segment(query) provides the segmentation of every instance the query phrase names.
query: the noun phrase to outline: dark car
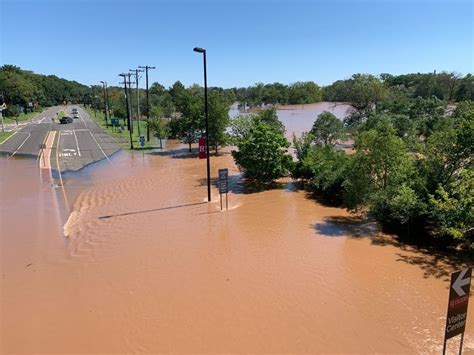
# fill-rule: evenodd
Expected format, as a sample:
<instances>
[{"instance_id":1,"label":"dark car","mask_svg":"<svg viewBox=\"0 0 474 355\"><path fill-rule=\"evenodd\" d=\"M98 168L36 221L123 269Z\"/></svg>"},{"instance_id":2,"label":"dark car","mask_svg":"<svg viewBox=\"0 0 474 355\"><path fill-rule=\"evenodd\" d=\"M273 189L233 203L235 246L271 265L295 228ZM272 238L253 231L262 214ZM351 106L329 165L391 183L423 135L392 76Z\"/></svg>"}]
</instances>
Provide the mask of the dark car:
<instances>
[{"instance_id":1,"label":"dark car","mask_svg":"<svg viewBox=\"0 0 474 355\"><path fill-rule=\"evenodd\" d=\"M72 118L68 116L63 116L65 117L60 118L60 120L59 120L61 124L65 124L72 123L73 121L73 119Z\"/></svg>"}]
</instances>

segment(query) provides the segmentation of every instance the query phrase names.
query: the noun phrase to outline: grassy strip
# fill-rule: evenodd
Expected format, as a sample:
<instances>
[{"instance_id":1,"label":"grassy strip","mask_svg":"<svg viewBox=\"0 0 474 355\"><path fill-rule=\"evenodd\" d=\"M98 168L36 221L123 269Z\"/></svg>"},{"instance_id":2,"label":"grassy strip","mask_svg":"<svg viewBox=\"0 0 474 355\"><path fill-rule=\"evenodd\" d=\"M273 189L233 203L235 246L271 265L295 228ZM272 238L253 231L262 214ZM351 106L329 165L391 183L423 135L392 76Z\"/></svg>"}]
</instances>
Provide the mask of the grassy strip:
<instances>
[{"instance_id":1,"label":"grassy strip","mask_svg":"<svg viewBox=\"0 0 474 355\"><path fill-rule=\"evenodd\" d=\"M85 110L87 111L91 118L93 120L110 135L115 138L118 144L124 149L130 150L130 139L129 132L126 124L124 125L123 119L119 119L119 124L124 126L123 130L116 127L106 127L104 113L98 111L94 112L93 110L86 108ZM146 123L143 119L140 122L140 127L141 135L145 137L145 145L143 148L144 150L159 148L159 142L157 142L156 138L150 135L150 140L148 143L146 140ZM139 144L138 125L138 121L133 121L133 132L132 137L134 148L134 150L140 150L142 149Z\"/></svg>"},{"instance_id":2,"label":"grassy strip","mask_svg":"<svg viewBox=\"0 0 474 355\"><path fill-rule=\"evenodd\" d=\"M12 131L7 132L7 131L5 132L0 132L0 144L1 144L9 137L15 133Z\"/></svg>"},{"instance_id":3,"label":"grassy strip","mask_svg":"<svg viewBox=\"0 0 474 355\"><path fill-rule=\"evenodd\" d=\"M27 113L22 113L17 117L4 117L5 124L6 123L11 123L22 122L27 121L31 119L37 115L41 113L42 112L29 112Z\"/></svg>"}]
</instances>

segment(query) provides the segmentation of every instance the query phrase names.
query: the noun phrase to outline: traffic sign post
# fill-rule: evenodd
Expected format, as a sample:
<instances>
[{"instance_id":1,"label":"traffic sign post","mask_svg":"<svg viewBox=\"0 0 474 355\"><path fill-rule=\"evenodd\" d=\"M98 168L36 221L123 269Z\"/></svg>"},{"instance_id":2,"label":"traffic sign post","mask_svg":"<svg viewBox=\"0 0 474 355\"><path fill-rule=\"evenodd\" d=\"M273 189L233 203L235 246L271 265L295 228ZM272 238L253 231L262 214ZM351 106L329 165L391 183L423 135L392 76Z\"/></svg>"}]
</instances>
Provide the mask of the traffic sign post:
<instances>
[{"instance_id":1,"label":"traffic sign post","mask_svg":"<svg viewBox=\"0 0 474 355\"><path fill-rule=\"evenodd\" d=\"M462 353L463 340L467 319L467 314L471 280L472 268L467 268L451 274L450 290L444 340L443 349L443 354L446 354L446 343L448 339L461 334L459 354Z\"/></svg>"},{"instance_id":2,"label":"traffic sign post","mask_svg":"<svg viewBox=\"0 0 474 355\"><path fill-rule=\"evenodd\" d=\"M114 130L116 131L116 127L120 126L119 125L119 121L118 118L112 117L111 119L111 123Z\"/></svg>"},{"instance_id":3,"label":"traffic sign post","mask_svg":"<svg viewBox=\"0 0 474 355\"><path fill-rule=\"evenodd\" d=\"M222 211L222 194L226 194L226 209L228 209L228 170L227 168L225 169L219 169L218 174L219 177L218 182L219 191L220 197L220 201L221 209Z\"/></svg>"}]
</instances>

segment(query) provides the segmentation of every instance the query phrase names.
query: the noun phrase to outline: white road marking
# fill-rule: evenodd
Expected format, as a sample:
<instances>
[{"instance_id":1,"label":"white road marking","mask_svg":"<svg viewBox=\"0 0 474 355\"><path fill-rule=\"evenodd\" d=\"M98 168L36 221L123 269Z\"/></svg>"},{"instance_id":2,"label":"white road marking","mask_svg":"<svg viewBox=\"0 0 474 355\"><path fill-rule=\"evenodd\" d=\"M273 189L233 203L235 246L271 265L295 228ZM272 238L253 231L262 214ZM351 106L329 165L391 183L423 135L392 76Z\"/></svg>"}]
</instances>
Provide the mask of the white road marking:
<instances>
[{"instance_id":1,"label":"white road marking","mask_svg":"<svg viewBox=\"0 0 474 355\"><path fill-rule=\"evenodd\" d=\"M75 130L73 130L74 135L76 143L78 156L80 157L81 155L78 142L77 136L75 132Z\"/></svg>"},{"instance_id":2,"label":"white road marking","mask_svg":"<svg viewBox=\"0 0 474 355\"><path fill-rule=\"evenodd\" d=\"M87 125L83 117L82 116L82 115L78 109L78 113L84 124L87 129Z\"/></svg>"},{"instance_id":3,"label":"white road marking","mask_svg":"<svg viewBox=\"0 0 474 355\"><path fill-rule=\"evenodd\" d=\"M6 138L6 139L1 142L0 141L0 145L5 143L7 141L17 133L19 132L17 131L16 131L11 135Z\"/></svg>"},{"instance_id":4,"label":"white road marking","mask_svg":"<svg viewBox=\"0 0 474 355\"><path fill-rule=\"evenodd\" d=\"M110 161L108 157L105 153L104 151L94 136L90 130L88 130L90 134L102 152L106 159Z\"/></svg>"},{"instance_id":5,"label":"white road marking","mask_svg":"<svg viewBox=\"0 0 474 355\"><path fill-rule=\"evenodd\" d=\"M14 156L17 152L24 144L29 138L31 135L30 133L26 132L17 132L20 133L25 133L29 135L25 138L25 139L20 145L10 156L10 158Z\"/></svg>"}]
</instances>

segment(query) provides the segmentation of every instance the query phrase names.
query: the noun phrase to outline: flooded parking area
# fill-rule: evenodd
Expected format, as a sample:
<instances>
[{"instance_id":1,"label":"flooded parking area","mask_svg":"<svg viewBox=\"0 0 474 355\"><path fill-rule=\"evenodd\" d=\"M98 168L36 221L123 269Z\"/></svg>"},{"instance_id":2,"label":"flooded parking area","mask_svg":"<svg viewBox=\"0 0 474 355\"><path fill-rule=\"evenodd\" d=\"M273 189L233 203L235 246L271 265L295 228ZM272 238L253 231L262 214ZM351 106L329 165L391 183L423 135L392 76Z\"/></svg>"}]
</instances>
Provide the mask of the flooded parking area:
<instances>
[{"instance_id":1,"label":"flooded parking area","mask_svg":"<svg viewBox=\"0 0 474 355\"><path fill-rule=\"evenodd\" d=\"M311 199L291 181L282 181L266 192L246 187L228 151L211 159L211 174L215 179L219 168L229 168L230 183L229 210L220 212L218 190L213 183L212 202L207 203L205 162L187 154L186 146L169 141L165 151L148 154L119 152L106 162L64 176L64 189L42 181L34 160L0 159L1 221L0 350L4 353L106 353L146 352L217 353L225 352L334 353L441 353L450 274L457 266L446 256L397 244L395 239L380 233L376 224L359 220L343 209L323 206ZM474 310L470 307L465 339L465 350L474 349ZM450 350L456 349L459 340L451 340Z\"/></svg>"}]
</instances>

